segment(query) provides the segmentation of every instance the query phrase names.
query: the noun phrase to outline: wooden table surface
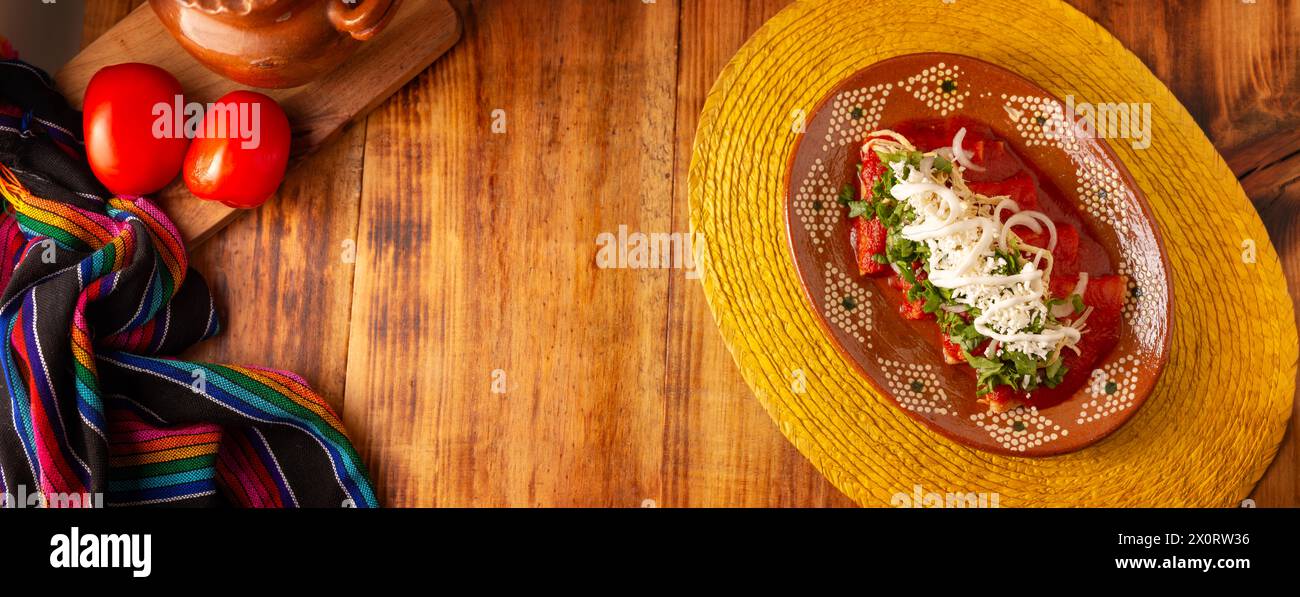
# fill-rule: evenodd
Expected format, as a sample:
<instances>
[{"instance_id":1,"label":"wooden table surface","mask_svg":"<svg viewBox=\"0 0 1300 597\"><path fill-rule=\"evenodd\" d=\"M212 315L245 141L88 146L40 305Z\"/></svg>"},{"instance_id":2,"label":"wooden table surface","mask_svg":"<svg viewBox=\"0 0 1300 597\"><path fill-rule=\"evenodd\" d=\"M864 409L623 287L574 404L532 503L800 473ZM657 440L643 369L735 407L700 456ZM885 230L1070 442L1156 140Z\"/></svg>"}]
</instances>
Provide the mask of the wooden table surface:
<instances>
[{"instance_id":1,"label":"wooden table surface","mask_svg":"<svg viewBox=\"0 0 1300 597\"><path fill-rule=\"evenodd\" d=\"M852 506L784 439L741 380L707 309L700 286L679 270L599 269L596 236L625 226L643 232L687 232L686 177L695 125L707 91L733 53L786 0L453 0L465 23L464 39L450 53L291 175L276 202L245 216L193 251L194 264L212 283L225 321L222 335L190 351L192 358L273 366L301 372L341 412L372 473L382 503L391 506ZM1179 97L1236 171L1270 229L1294 291L1300 284L1300 87L1300 0L1071 1L1135 52ZM1300 446L1290 431L1277 458L1253 496L1259 506L1300 506ZM90 0L85 21L85 43L107 30L142 0Z\"/></svg>"}]
</instances>

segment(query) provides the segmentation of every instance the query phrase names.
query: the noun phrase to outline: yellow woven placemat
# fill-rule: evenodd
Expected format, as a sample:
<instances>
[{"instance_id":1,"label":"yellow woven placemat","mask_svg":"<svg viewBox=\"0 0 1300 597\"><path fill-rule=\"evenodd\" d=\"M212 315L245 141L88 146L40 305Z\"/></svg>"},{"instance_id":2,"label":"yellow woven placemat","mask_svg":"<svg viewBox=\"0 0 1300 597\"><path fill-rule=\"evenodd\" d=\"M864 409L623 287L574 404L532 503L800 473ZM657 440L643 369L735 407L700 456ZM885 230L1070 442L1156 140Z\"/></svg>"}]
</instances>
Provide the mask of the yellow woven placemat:
<instances>
[{"instance_id":1,"label":"yellow woven placemat","mask_svg":"<svg viewBox=\"0 0 1300 597\"><path fill-rule=\"evenodd\" d=\"M704 289L714 317L746 381L787 438L842 491L863 505L888 505L900 494L997 494L999 505L1180 506L1231 506L1246 497L1275 455L1292 408L1298 347L1293 313L1279 261L1260 220L1232 173L1185 109L1133 54L1102 28L1063 2L1048 0L875 0L799 1L766 23L727 65L706 101L697 133L688 183L692 229L703 236ZM1055 95L1093 102L1144 102L1152 104L1151 148L1137 151L1127 142L1110 143L1149 199L1173 266L1174 306L1172 357L1154 393L1130 422L1103 442L1073 454L1043 459L1005 458L961 447L908 419L837 354L804 296L785 240L783 181L796 138L791 125L801 110L807 113L842 80L863 67L892 56L929 51L952 52L978 57L1020 73ZM1255 262L1242 258L1252 242Z\"/></svg>"}]
</instances>

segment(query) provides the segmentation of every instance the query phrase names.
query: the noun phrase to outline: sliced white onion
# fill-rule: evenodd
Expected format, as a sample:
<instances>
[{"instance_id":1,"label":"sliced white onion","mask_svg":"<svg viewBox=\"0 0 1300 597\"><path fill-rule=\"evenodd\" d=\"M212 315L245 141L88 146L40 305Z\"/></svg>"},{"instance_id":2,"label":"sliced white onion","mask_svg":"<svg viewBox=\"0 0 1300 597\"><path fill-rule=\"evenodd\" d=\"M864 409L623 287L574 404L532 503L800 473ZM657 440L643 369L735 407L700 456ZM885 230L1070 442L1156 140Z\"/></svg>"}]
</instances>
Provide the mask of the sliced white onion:
<instances>
[{"instance_id":1,"label":"sliced white onion","mask_svg":"<svg viewBox=\"0 0 1300 597\"><path fill-rule=\"evenodd\" d=\"M928 180L933 180L933 164L935 160L935 156L931 155L923 158L918 167L919 172Z\"/></svg>"},{"instance_id":2,"label":"sliced white onion","mask_svg":"<svg viewBox=\"0 0 1300 597\"><path fill-rule=\"evenodd\" d=\"M954 160L962 166L973 171L982 172L984 168L973 164L969 159L962 146L962 142L966 134L966 130L963 126L958 132L953 139L952 150Z\"/></svg>"},{"instance_id":3,"label":"sliced white onion","mask_svg":"<svg viewBox=\"0 0 1300 597\"><path fill-rule=\"evenodd\" d=\"M1042 232L1042 226L1046 226L1049 233L1048 247L1040 247L1050 252L1054 251L1058 240L1056 227L1050 218L1038 211L1026 210L1015 214L1008 218L1002 231L1000 247L1005 251L1007 247L1006 243L1007 233L1015 226L1025 226L1036 234Z\"/></svg>"},{"instance_id":4,"label":"sliced white onion","mask_svg":"<svg viewBox=\"0 0 1300 597\"><path fill-rule=\"evenodd\" d=\"M1011 233L1014 226L1021 225L1026 227L1036 234L1042 232L1042 227L1034 217L1026 212L1024 213L1016 213L1007 219L1002 228L999 240L999 247L1004 251L1008 251L1008 235Z\"/></svg>"},{"instance_id":5,"label":"sliced white onion","mask_svg":"<svg viewBox=\"0 0 1300 597\"><path fill-rule=\"evenodd\" d=\"M1003 222L1001 215L1004 210L1009 210L1014 214L1020 211L1019 205L1012 199L1008 197L997 204L994 211L994 219L999 223Z\"/></svg>"},{"instance_id":6,"label":"sliced white onion","mask_svg":"<svg viewBox=\"0 0 1300 597\"><path fill-rule=\"evenodd\" d=\"M1031 215L1044 225L1049 230L1049 246L1045 248L1050 252L1054 251L1057 245L1058 237L1056 226L1054 222L1043 213L1036 211L1021 212Z\"/></svg>"},{"instance_id":7,"label":"sliced white onion","mask_svg":"<svg viewBox=\"0 0 1300 597\"><path fill-rule=\"evenodd\" d=\"M867 135L868 141L864 144L864 148L871 144L873 140L889 139L909 149L913 148L911 144L905 137L898 133L891 130L877 130Z\"/></svg>"},{"instance_id":8,"label":"sliced white onion","mask_svg":"<svg viewBox=\"0 0 1300 597\"><path fill-rule=\"evenodd\" d=\"M1077 329L1081 330L1086 327L1086 321L1093 311L1093 307L1088 306L1083 313L1078 319L1074 321L1072 325Z\"/></svg>"},{"instance_id":9,"label":"sliced white onion","mask_svg":"<svg viewBox=\"0 0 1300 597\"><path fill-rule=\"evenodd\" d=\"M1086 291L1089 280L1089 274L1086 272L1081 272L1074 288L1072 294L1077 294L1082 298Z\"/></svg>"}]
</instances>

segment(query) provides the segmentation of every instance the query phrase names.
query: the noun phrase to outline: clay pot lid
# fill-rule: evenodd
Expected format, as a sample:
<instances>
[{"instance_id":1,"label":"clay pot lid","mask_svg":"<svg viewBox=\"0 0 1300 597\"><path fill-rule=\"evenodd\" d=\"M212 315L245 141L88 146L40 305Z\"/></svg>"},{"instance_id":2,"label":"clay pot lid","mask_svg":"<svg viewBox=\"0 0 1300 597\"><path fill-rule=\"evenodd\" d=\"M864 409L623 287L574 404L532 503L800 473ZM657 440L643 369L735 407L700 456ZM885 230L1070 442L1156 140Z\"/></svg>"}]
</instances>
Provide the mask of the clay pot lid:
<instances>
[{"instance_id":1,"label":"clay pot lid","mask_svg":"<svg viewBox=\"0 0 1300 597\"><path fill-rule=\"evenodd\" d=\"M183 7L200 11L212 15L245 16L275 10L283 10L295 4L299 0L179 0Z\"/></svg>"}]
</instances>

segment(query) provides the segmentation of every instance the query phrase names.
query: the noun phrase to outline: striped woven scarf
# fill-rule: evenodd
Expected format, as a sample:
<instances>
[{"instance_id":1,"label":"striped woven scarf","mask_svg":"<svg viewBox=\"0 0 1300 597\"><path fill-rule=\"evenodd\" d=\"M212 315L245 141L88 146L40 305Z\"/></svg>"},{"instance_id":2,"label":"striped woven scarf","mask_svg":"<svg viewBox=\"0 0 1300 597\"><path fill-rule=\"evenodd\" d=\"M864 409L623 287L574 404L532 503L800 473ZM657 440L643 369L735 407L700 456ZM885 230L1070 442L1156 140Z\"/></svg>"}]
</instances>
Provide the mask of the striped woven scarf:
<instances>
[{"instance_id":1,"label":"striped woven scarf","mask_svg":"<svg viewBox=\"0 0 1300 597\"><path fill-rule=\"evenodd\" d=\"M0 189L9 207L0 219L0 330L6 342L0 349L4 394L0 399L0 487L11 506L20 498L33 505L234 505L252 507L365 507L378 505L362 463L332 409L296 375L267 369L186 362L167 358L218 332L217 316L207 284L190 266L178 230L157 207L144 197L112 197L93 177L83 155L80 114L69 108L44 72L17 60L0 60Z\"/></svg>"}]
</instances>

